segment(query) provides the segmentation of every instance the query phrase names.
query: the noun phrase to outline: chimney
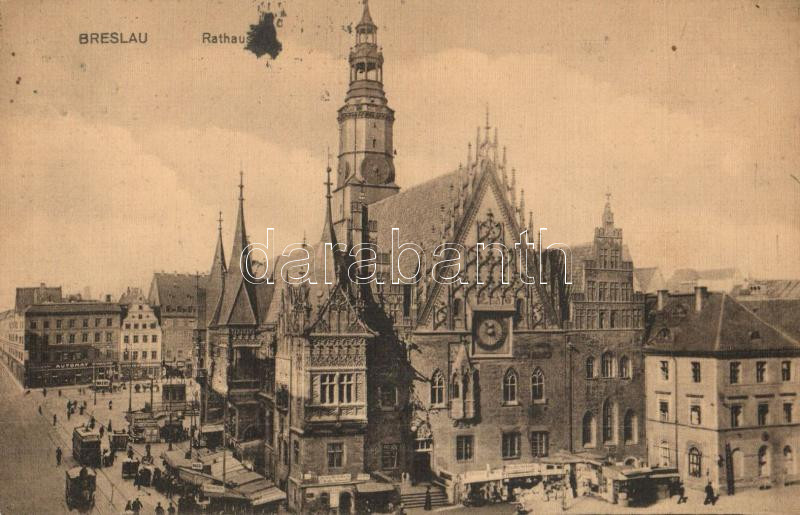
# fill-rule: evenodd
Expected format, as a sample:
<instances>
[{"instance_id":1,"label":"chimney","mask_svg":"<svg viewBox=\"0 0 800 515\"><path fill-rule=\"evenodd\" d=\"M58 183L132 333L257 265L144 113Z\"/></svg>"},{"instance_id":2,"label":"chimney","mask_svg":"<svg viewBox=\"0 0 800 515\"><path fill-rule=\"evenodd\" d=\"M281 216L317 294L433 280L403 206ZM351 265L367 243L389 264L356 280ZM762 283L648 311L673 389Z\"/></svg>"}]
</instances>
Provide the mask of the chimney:
<instances>
[{"instance_id":1,"label":"chimney","mask_svg":"<svg viewBox=\"0 0 800 515\"><path fill-rule=\"evenodd\" d=\"M669 290L657 290L657 311L662 311L664 308L666 303L669 296Z\"/></svg>"},{"instance_id":2,"label":"chimney","mask_svg":"<svg viewBox=\"0 0 800 515\"><path fill-rule=\"evenodd\" d=\"M695 311L698 312L702 311L705 299L707 295L707 287L703 286L694 286L695 298Z\"/></svg>"},{"instance_id":3,"label":"chimney","mask_svg":"<svg viewBox=\"0 0 800 515\"><path fill-rule=\"evenodd\" d=\"M106 303L110 303L112 302L111 297L112 297L111 294L106 294L105 297L105 301Z\"/></svg>"}]
</instances>

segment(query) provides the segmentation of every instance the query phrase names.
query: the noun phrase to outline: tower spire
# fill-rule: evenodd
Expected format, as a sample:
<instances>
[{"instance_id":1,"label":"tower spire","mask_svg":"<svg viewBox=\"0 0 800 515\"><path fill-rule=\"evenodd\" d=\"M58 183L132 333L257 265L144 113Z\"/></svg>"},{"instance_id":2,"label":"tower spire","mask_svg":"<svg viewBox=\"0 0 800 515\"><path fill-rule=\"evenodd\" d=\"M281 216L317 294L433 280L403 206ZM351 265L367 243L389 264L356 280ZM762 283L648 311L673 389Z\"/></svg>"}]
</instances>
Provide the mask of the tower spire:
<instances>
[{"instance_id":1,"label":"tower spire","mask_svg":"<svg viewBox=\"0 0 800 515\"><path fill-rule=\"evenodd\" d=\"M229 270L237 269L240 265L241 255L244 249L247 247L248 243L245 225L244 213L243 180L243 172L240 168L240 181L238 186L239 190L238 204L238 210L233 245L232 250L231 261L228 267ZM249 269L249 262L245 264Z\"/></svg>"}]
</instances>

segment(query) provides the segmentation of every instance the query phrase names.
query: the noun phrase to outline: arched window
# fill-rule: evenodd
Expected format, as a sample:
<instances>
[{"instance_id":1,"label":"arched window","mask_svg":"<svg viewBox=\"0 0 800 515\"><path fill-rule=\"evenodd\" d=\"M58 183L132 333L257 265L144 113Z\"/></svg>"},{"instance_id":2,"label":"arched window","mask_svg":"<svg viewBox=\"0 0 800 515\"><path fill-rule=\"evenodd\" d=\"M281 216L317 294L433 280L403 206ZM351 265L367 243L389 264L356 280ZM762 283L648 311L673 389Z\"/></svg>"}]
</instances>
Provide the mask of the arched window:
<instances>
[{"instance_id":1,"label":"arched window","mask_svg":"<svg viewBox=\"0 0 800 515\"><path fill-rule=\"evenodd\" d=\"M453 374L451 385L451 398L456 399L460 398L460 382L457 374Z\"/></svg>"},{"instance_id":2,"label":"arched window","mask_svg":"<svg viewBox=\"0 0 800 515\"><path fill-rule=\"evenodd\" d=\"M695 447L691 447L689 450L689 456L688 471L690 476L698 478L702 477L702 456L700 451Z\"/></svg>"},{"instance_id":3,"label":"arched window","mask_svg":"<svg viewBox=\"0 0 800 515\"><path fill-rule=\"evenodd\" d=\"M430 395L430 401L431 405L440 405L444 403L444 395L445 383L443 375L438 370L434 372L431 380Z\"/></svg>"},{"instance_id":4,"label":"arched window","mask_svg":"<svg viewBox=\"0 0 800 515\"><path fill-rule=\"evenodd\" d=\"M795 467L793 450L791 446L788 445L783 448L784 464L784 475L791 475L795 474Z\"/></svg>"},{"instance_id":5,"label":"arched window","mask_svg":"<svg viewBox=\"0 0 800 515\"><path fill-rule=\"evenodd\" d=\"M619 363L619 376L622 378L631 378L630 366L630 362L628 356L621 356Z\"/></svg>"},{"instance_id":6,"label":"arched window","mask_svg":"<svg viewBox=\"0 0 800 515\"><path fill-rule=\"evenodd\" d=\"M593 414L590 412L586 412L583 418L582 427L582 443L585 447L589 446L593 446L595 443L595 420Z\"/></svg>"},{"instance_id":7,"label":"arched window","mask_svg":"<svg viewBox=\"0 0 800 515\"><path fill-rule=\"evenodd\" d=\"M608 399L603 403L602 412L602 425L603 443L611 443L616 440L615 421L615 412L614 414L615 406Z\"/></svg>"},{"instance_id":8,"label":"arched window","mask_svg":"<svg viewBox=\"0 0 800 515\"><path fill-rule=\"evenodd\" d=\"M613 355L609 352L607 352L602 355L601 360L601 369L602 377L606 378L610 378L614 376L614 370L613 362L614 364Z\"/></svg>"},{"instance_id":9,"label":"arched window","mask_svg":"<svg viewBox=\"0 0 800 515\"><path fill-rule=\"evenodd\" d=\"M593 357L588 357L586 360L586 378L590 379L594 377L595 372L594 371L594 365L595 361Z\"/></svg>"},{"instance_id":10,"label":"arched window","mask_svg":"<svg viewBox=\"0 0 800 515\"><path fill-rule=\"evenodd\" d=\"M539 400L543 400L545 396L545 380L543 371L537 367L534 371L531 378L531 384L532 400L536 401Z\"/></svg>"},{"instance_id":11,"label":"arched window","mask_svg":"<svg viewBox=\"0 0 800 515\"><path fill-rule=\"evenodd\" d=\"M760 448L758 452L758 468L760 477L770 477L770 461L769 450L766 445Z\"/></svg>"},{"instance_id":12,"label":"arched window","mask_svg":"<svg viewBox=\"0 0 800 515\"><path fill-rule=\"evenodd\" d=\"M625 415L624 420L623 436L625 443L636 443L638 440L638 419L633 410L628 410Z\"/></svg>"},{"instance_id":13,"label":"arched window","mask_svg":"<svg viewBox=\"0 0 800 515\"><path fill-rule=\"evenodd\" d=\"M457 298L453 300L453 315L457 317L461 315L461 311L462 303L461 299Z\"/></svg>"},{"instance_id":14,"label":"arched window","mask_svg":"<svg viewBox=\"0 0 800 515\"><path fill-rule=\"evenodd\" d=\"M508 404L517 402L517 374L513 369L509 369L506 373L503 380L503 403Z\"/></svg>"},{"instance_id":15,"label":"arched window","mask_svg":"<svg viewBox=\"0 0 800 515\"><path fill-rule=\"evenodd\" d=\"M671 465L671 461L672 453L668 442L664 440L660 444L658 448L659 454L659 464L663 467L668 467Z\"/></svg>"}]
</instances>

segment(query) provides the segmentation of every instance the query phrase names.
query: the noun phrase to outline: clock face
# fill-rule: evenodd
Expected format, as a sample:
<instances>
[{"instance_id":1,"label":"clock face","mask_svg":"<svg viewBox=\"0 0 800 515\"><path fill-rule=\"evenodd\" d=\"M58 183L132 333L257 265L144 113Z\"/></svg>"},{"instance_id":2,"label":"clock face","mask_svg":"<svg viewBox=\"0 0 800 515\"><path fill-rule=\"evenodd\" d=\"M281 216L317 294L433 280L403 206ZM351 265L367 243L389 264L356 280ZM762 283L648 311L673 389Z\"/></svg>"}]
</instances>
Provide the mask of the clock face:
<instances>
[{"instance_id":1,"label":"clock face","mask_svg":"<svg viewBox=\"0 0 800 515\"><path fill-rule=\"evenodd\" d=\"M477 331L478 343L481 347L487 350L493 350L499 348L504 343L506 336L506 329L504 324L500 321L491 318L481 321Z\"/></svg>"}]
</instances>

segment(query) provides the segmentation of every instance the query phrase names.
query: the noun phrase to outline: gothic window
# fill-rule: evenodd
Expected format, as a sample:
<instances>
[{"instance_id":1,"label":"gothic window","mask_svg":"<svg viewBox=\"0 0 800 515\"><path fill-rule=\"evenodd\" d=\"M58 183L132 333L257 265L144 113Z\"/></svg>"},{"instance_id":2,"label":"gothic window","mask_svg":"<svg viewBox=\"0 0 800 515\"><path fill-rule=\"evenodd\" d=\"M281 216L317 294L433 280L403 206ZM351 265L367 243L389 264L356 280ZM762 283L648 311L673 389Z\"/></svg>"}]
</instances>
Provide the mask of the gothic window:
<instances>
[{"instance_id":1,"label":"gothic window","mask_svg":"<svg viewBox=\"0 0 800 515\"><path fill-rule=\"evenodd\" d=\"M595 285L594 281L587 281L587 286L588 300L595 300Z\"/></svg>"},{"instance_id":2,"label":"gothic window","mask_svg":"<svg viewBox=\"0 0 800 515\"><path fill-rule=\"evenodd\" d=\"M545 387L544 374L540 368L536 368L533 372L531 382L532 400L536 401L539 400L543 400L545 395Z\"/></svg>"},{"instance_id":3,"label":"gothic window","mask_svg":"<svg viewBox=\"0 0 800 515\"><path fill-rule=\"evenodd\" d=\"M695 447L691 447L689 451L689 465L688 467L690 476L699 478L702 477L702 456L700 451Z\"/></svg>"},{"instance_id":4,"label":"gothic window","mask_svg":"<svg viewBox=\"0 0 800 515\"><path fill-rule=\"evenodd\" d=\"M609 352L607 352L602 354L601 361L601 369L602 377L606 378L610 378L614 376L614 362L613 355Z\"/></svg>"},{"instance_id":5,"label":"gothic window","mask_svg":"<svg viewBox=\"0 0 800 515\"><path fill-rule=\"evenodd\" d=\"M433 375L431 380L430 395L430 402L432 406L440 405L444 403L444 387L445 383L443 375L437 370Z\"/></svg>"},{"instance_id":6,"label":"gothic window","mask_svg":"<svg viewBox=\"0 0 800 515\"><path fill-rule=\"evenodd\" d=\"M517 403L517 388L518 382L516 373L513 369L509 369L506 373L503 380L503 404L513 404Z\"/></svg>"},{"instance_id":7,"label":"gothic window","mask_svg":"<svg viewBox=\"0 0 800 515\"><path fill-rule=\"evenodd\" d=\"M583 418L582 427L582 444L586 447L594 445L595 441L594 437L595 435L595 420L593 414L590 412L586 412Z\"/></svg>"},{"instance_id":8,"label":"gothic window","mask_svg":"<svg viewBox=\"0 0 800 515\"><path fill-rule=\"evenodd\" d=\"M334 394L335 396L335 374L320 374L320 402L323 404L333 404L335 401Z\"/></svg>"},{"instance_id":9,"label":"gothic window","mask_svg":"<svg viewBox=\"0 0 800 515\"><path fill-rule=\"evenodd\" d=\"M631 377L630 364L630 359L626 356L621 356L619 363L619 376L626 379Z\"/></svg>"},{"instance_id":10,"label":"gothic window","mask_svg":"<svg viewBox=\"0 0 800 515\"><path fill-rule=\"evenodd\" d=\"M628 410L625 415L624 419L623 436L625 443L636 443L638 439L638 418L632 410Z\"/></svg>"},{"instance_id":11,"label":"gothic window","mask_svg":"<svg viewBox=\"0 0 800 515\"><path fill-rule=\"evenodd\" d=\"M339 375L339 403L353 403L353 374L349 373L343 373Z\"/></svg>"},{"instance_id":12,"label":"gothic window","mask_svg":"<svg viewBox=\"0 0 800 515\"><path fill-rule=\"evenodd\" d=\"M460 398L460 382L457 374L453 374L451 385L451 398L456 399Z\"/></svg>"},{"instance_id":13,"label":"gothic window","mask_svg":"<svg viewBox=\"0 0 800 515\"><path fill-rule=\"evenodd\" d=\"M615 435L615 422L614 405L607 400L603 403L602 414L603 441L605 443L612 443L616 440Z\"/></svg>"},{"instance_id":14,"label":"gothic window","mask_svg":"<svg viewBox=\"0 0 800 515\"><path fill-rule=\"evenodd\" d=\"M617 326L617 316L615 311L611 311L610 313L609 326L611 328L616 328Z\"/></svg>"},{"instance_id":15,"label":"gothic window","mask_svg":"<svg viewBox=\"0 0 800 515\"><path fill-rule=\"evenodd\" d=\"M586 360L586 378L589 379L594 378L594 365L595 361L593 357L588 357Z\"/></svg>"}]
</instances>

